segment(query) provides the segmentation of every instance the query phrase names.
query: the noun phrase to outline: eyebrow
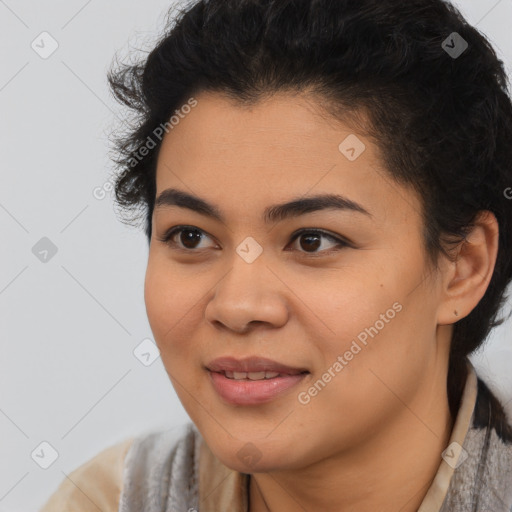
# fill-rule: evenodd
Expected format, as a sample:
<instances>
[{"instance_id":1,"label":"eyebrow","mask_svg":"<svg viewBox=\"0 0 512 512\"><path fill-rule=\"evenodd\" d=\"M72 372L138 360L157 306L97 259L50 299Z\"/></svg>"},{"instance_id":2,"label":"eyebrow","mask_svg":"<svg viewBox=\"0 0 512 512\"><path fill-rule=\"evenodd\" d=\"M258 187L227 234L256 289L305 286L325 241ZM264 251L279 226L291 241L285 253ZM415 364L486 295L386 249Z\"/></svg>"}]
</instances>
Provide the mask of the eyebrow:
<instances>
[{"instance_id":1,"label":"eyebrow","mask_svg":"<svg viewBox=\"0 0 512 512\"><path fill-rule=\"evenodd\" d=\"M267 207L264 212L263 218L266 223L275 223L291 217L299 216L308 213L328 209L334 209L359 212L370 217L373 217L363 206L341 195L335 194L323 194L319 195L297 198L285 203L278 204ZM225 223L225 219L218 207L210 203L199 197L177 189L170 188L161 192L157 198L155 204L155 209L162 209L169 206L176 206L189 209L203 215Z\"/></svg>"}]
</instances>

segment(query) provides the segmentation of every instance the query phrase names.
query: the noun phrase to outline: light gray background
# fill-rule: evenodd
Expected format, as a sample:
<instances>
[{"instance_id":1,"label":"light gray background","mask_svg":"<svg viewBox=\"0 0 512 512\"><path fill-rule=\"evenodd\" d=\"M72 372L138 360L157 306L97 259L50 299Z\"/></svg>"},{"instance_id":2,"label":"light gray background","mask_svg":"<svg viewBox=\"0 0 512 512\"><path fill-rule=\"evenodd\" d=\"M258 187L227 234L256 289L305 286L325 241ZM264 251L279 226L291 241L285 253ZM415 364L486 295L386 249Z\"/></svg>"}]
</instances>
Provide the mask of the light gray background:
<instances>
[{"instance_id":1,"label":"light gray background","mask_svg":"<svg viewBox=\"0 0 512 512\"><path fill-rule=\"evenodd\" d=\"M189 420L173 390L160 359L145 367L132 353L142 340L152 337L144 306L143 291L147 246L143 233L124 226L114 214L112 197L96 200L92 190L105 184L112 168L107 152L107 136L121 110L108 93L105 74L116 50L148 49L160 32L170 1L99 0L31 1L0 0L0 34L2 50L0 73L0 132L1 154L0 227L2 235L0 277L0 512L36 511L68 473L104 448L136 434L184 423ZM510 72L512 68L512 0L465 0L457 3L470 22L488 35ZM512 411L512 321L497 330L482 353L472 358L479 371ZM43 30L49 32L60 46L54 54L43 60L30 46ZM30 456L43 440L50 443L59 453L57 460L45 471ZM59 251L45 264L32 253L33 246L43 237L48 237Z\"/></svg>"}]
</instances>

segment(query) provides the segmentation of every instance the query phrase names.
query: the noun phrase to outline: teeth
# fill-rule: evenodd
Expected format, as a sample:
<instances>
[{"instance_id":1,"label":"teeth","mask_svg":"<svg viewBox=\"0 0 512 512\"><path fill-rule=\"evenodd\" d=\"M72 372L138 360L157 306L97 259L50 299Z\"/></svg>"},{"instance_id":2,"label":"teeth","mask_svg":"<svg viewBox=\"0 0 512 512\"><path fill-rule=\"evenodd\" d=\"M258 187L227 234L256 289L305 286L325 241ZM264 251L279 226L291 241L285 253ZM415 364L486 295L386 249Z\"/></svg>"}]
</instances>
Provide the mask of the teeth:
<instances>
[{"instance_id":1,"label":"teeth","mask_svg":"<svg viewBox=\"0 0 512 512\"><path fill-rule=\"evenodd\" d=\"M273 372L267 371L269 372L265 372L265 378L273 378L278 376L280 374L277 372Z\"/></svg>"},{"instance_id":2,"label":"teeth","mask_svg":"<svg viewBox=\"0 0 512 512\"><path fill-rule=\"evenodd\" d=\"M260 380L274 378L281 374L278 372L265 371L257 372L240 372L224 371L227 378L238 380Z\"/></svg>"}]
</instances>

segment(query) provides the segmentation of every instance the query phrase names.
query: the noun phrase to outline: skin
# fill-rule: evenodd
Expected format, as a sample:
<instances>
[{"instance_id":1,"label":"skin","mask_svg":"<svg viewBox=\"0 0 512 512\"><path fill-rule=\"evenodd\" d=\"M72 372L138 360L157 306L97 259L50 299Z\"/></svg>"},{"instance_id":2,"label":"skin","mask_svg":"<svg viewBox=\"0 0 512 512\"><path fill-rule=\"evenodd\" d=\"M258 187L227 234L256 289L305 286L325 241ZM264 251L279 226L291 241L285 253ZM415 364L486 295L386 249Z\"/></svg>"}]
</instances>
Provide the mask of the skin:
<instances>
[{"instance_id":1,"label":"skin","mask_svg":"<svg viewBox=\"0 0 512 512\"><path fill-rule=\"evenodd\" d=\"M214 454L229 468L250 474L250 512L289 510L413 512L419 507L438 468L453 426L448 406L446 384L452 324L469 314L484 294L496 261L498 227L493 214L482 214L465 244L456 248L456 263L441 257L437 273L430 269L423 246L420 200L412 190L398 185L384 172L376 145L358 133L367 150L350 162L337 147L353 131L348 125L325 118L313 97L282 92L250 108L237 106L217 92L197 94L198 105L165 136L159 153L156 178L157 194L170 187L194 194L218 206L225 218L224 223L176 205L155 209L145 285L145 299L148 318L165 367L183 405ZM216 394L204 366L214 358L226 355L240 357L259 355L311 371L300 384L268 403L248 406L229 405ZM319 193L339 193L361 204L371 215L331 209L308 213L267 226L261 216L268 205ZM306 406L298 402L298 393L309 389L345 351L361 331L371 326L397 301L402 308ZM159 240L170 227L190 224L204 233L195 250L183 245L184 236L173 236L179 250ZM290 236L299 228L317 228L350 240L354 246L342 247L322 236L316 249ZM250 265L236 253L237 246L250 235L262 246L263 253ZM236 453L250 441L262 456L250 468Z\"/></svg>"}]
</instances>

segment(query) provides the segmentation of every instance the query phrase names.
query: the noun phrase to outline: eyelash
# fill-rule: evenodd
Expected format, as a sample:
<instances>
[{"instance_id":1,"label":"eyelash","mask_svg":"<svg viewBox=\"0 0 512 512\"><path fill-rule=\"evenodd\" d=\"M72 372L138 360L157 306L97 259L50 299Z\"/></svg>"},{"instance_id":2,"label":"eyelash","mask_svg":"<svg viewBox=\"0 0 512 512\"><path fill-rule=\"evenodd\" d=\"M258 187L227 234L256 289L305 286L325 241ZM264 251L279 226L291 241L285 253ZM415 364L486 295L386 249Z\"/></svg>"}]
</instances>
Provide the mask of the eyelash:
<instances>
[{"instance_id":1,"label":"eyelash","mask_svg":"<svg viewBox=\"0 0 512 512\"><path fill-rule=\"evenodd\" d=\"M336 247L315 252L298 251L306 255L315 256L329 254L335 251L348 247L352 247L350 242L341 238L319 229L307 228L303 228L291 234L291 239L288 245L296 241L301 235L306 234L320 236L337 243L337 249ZM157 239L171 247L172 249L190 254L193 253L198 253L206 249L189 249L178 246L177 242L173 241L172 239L175 235L185 231L192 231L209 236L206 232L196 227L180 225L169 229L164 233L163 237Z\"/></svg>"}]
</instances>

